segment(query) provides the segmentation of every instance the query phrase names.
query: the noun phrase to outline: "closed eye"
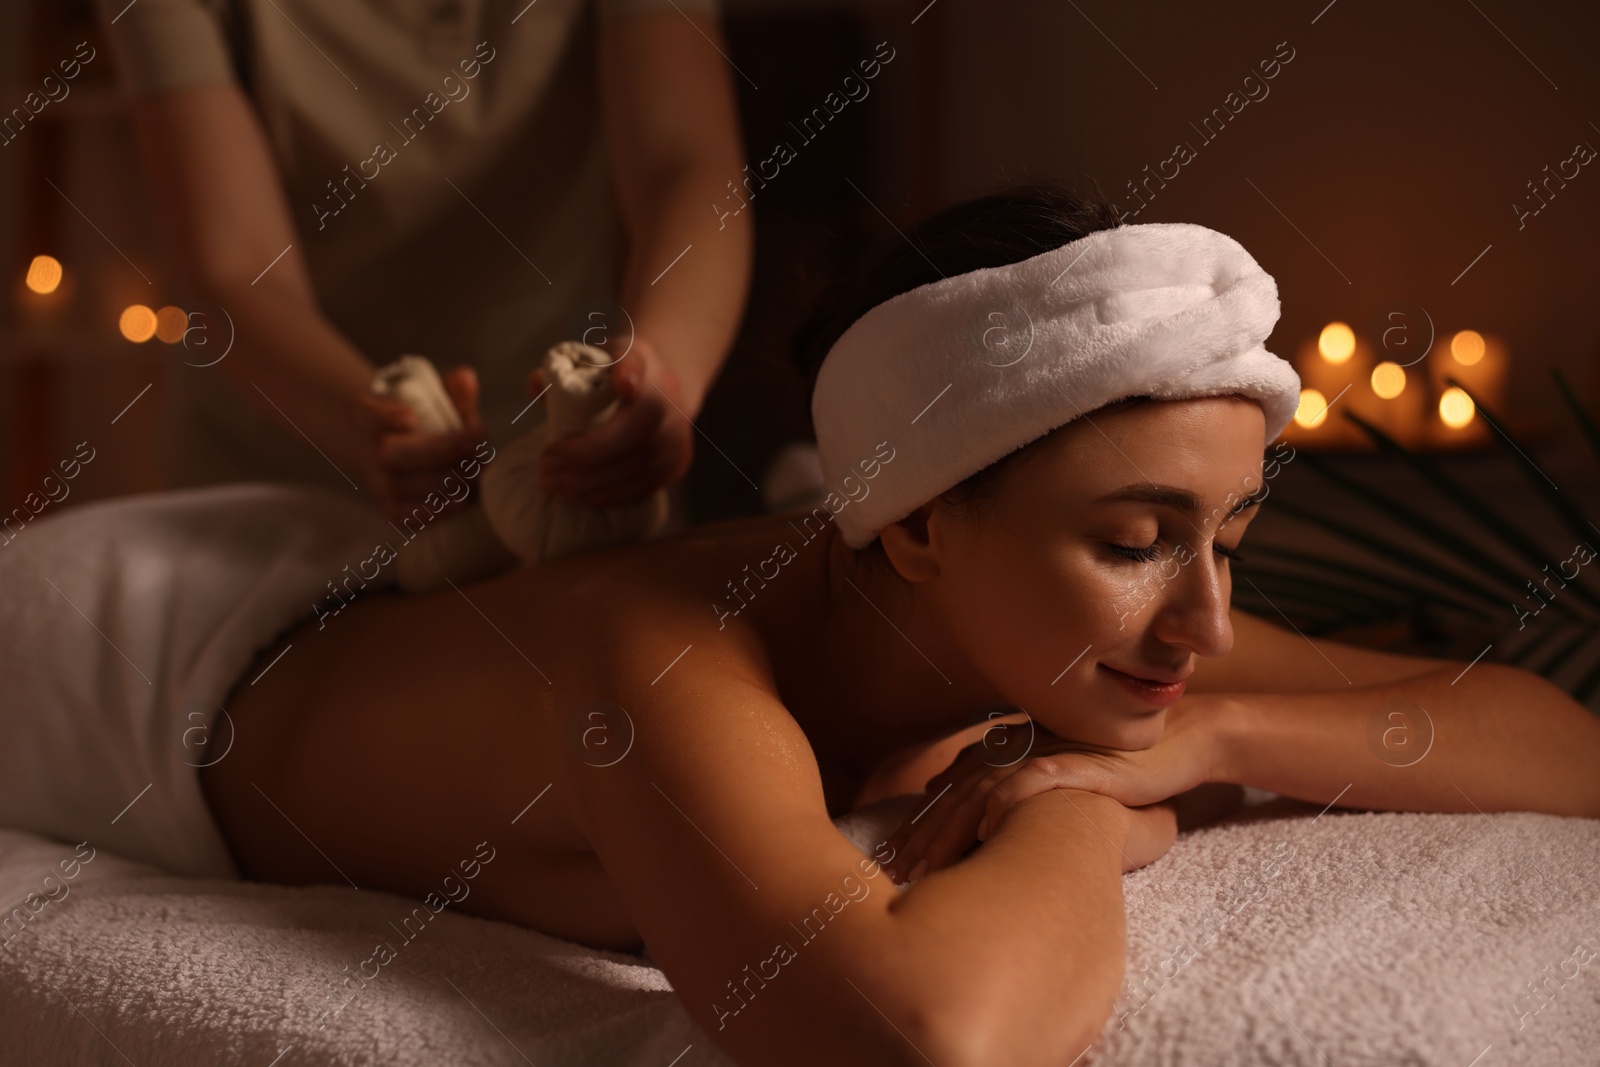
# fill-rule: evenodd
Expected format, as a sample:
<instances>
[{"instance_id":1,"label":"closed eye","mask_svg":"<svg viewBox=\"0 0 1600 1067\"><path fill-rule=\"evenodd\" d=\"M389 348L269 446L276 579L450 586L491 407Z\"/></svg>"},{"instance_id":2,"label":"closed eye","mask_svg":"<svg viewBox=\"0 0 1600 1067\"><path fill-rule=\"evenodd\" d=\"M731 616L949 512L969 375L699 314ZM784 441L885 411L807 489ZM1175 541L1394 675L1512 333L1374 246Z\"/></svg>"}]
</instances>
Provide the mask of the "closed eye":
<instances>
[{"instance_id":1,"label":"closed eye","mask_svg":"<svg viewBox=\"0 0 1600 1067\"><path fill-rule=\"evenodd\" d=\"M1108 542L1108 547L1114 552L1126 558L1142 562L1151 562L1159 556L1159 541L1146 546L1131 546ZM1231 549L1214 541L1212 546L1216 552L1233 561L1242 561L1244 557L1236 549Z\"/></svg>"}]
</instances>

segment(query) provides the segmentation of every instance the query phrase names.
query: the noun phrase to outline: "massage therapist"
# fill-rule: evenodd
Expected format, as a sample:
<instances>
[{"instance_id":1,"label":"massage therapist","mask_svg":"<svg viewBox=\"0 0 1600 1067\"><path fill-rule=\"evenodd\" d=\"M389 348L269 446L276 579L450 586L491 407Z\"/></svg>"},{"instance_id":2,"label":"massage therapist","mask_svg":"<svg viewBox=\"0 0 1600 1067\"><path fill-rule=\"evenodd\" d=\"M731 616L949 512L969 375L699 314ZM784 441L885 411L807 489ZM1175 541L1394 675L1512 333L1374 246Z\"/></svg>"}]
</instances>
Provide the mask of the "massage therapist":
<instances>
[{"instance_id":1,"label":"massage therapist","mask_svg":"<svg viewBox=\"0 0 1600 1067\"><path fill-rule=\"evenodd\" d=\"M441 0L341 4L288 0L97 0L99 20L113 50L165 239L208 347L188 352L172 377L161 459L172 486L243 480L304 481L347 492L359 482L392 517L412 510L481 440L503 441L530 428L545 412L530 392L529 374L552 343L580 339L613 352L623 409L610 423L545 450L545 490L596 507L637 499L680 479L692 461L694 419L732 343L748 290L752 240L750 213L722 221L708 206L744 167L730 72L719 53L718 0ZM422 435L401 403L366 395L376 367L410 352L438 364L467 426L460 434ZM674 525L685 521L682 494L674 494Z\"/></svg>"}]
</instances>

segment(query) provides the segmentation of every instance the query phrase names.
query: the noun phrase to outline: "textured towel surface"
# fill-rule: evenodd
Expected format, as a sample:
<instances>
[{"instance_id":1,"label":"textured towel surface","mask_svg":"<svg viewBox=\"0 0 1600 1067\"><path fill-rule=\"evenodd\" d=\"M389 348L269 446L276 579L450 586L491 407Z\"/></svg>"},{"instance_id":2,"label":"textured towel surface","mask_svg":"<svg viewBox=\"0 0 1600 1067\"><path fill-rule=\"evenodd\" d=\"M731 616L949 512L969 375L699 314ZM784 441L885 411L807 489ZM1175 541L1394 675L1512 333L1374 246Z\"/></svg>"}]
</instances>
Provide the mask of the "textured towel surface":
<instances>
[{"instance_id":1,"label":"textured towel surface","mask_svg":"<svg viewBox=\"0 0 1600 1067\"><path fill-rule=\"evenodd\" d=\"M1130 956L1123 998L1082 1064L1115 1067L1180 1064L1459 1067L1505 1064L1591 1066L1600 1043L1600 960L1575 967L1574 944L1600 939L1600 821L1527 814L1449 815L1340 813L1277 800L1236 821L1184 835L1162 860L1125 878ZM299 889L175 878L101 852L0 954L0 1064L169 1065L185 1064L306 1065L505 1065L726 1067L730 1062L680 1008L663 973L633 957L589 949L519 928L444 911L352 996L332 991L386 940L412 903L389 894L338 887ZM73 850L23 834L0 832L0 902L17 902ZM908 796L841 819L840 828L866 852L922 800ZM1546 981L1544 1002L1530 997L1526 983ZM1186 938L1198 951L1179 966ZM319 1030L325 1011L343 1005Z\"/></svg>"},{"instance_id":2,"label":"textured towel surface","mask_svg":"<svg viewBox=\"0 0 1600 1067\"><path fill-rule=\"evenodd\" d=\"M831 507L850 546L863 547L882 529L970 475L1051 430L1113 401L1138 394L1170 400L1235 393L1259 400L1265 412L1265 445L1274 440L1296 410L1300 382L1290 364L1262 347L1280 313L1276 283L1234 239L1193 223L1127 225L1097 232L1020 262L958 274L909 290L873 307L842 334L820 367L811 406L827 490L849 503ZM893 449L894 463L872 463L880 446Z\"/></svg>"},{"instance_id":3,"label":"textured towel surface","mask_svg":"<svg viewBox=\"0 0 1600 1067\"><path fill-rule=\"evenodd\" d=\"M200 792L197 768L224 757L233 733L219 706L258 651L322 601L341 604L329 591L355 571L372 568L356 586L388 580L371 559L377 543L398 538L382 517L355 498L303 487L251 484L141 495L71 507L29 525L0 554L0 827L25 829L149 861L178 874L227 877L236 870Z\"/></svg>"}]
</instances>

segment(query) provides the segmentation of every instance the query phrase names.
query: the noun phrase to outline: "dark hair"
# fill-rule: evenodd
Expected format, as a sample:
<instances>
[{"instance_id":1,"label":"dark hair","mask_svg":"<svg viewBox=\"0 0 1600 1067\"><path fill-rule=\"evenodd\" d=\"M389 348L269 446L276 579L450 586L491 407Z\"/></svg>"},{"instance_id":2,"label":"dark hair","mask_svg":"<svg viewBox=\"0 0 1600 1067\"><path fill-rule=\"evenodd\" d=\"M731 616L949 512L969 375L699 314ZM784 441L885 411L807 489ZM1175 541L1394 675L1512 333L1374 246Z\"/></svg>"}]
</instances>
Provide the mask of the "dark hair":
<instances>
[{"instance_id":1,"label":"dark hair","mask_svg":"<svg viewBox=\"0 0 1600 1067\"><path fill-rule=\"evenodd\" d=\"M1120 225L1114 204L1098 192L1088 197L1061 183L1029 183L954 205L925 220L902 239L897 232L876 254L831 286L796 336L796 359L809 387L814 389L817 374L828 351L851 325L873 307L897 295L946 277L1022 261L1093 233ZM979 504L996 490L1002 470L1044 439L1040 438L965 478L940 497L964 507Z\"/></svg>"}]
</instances>

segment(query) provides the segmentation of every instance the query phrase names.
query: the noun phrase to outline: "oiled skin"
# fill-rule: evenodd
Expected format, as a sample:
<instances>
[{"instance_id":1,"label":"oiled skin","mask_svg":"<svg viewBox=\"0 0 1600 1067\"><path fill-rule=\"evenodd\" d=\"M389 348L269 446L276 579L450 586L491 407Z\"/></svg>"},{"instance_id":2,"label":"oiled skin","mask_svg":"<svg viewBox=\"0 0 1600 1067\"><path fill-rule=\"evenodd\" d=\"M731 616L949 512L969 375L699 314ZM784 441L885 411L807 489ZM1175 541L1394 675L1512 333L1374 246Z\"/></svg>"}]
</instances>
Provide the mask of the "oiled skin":
<instances>
[{"instance_id":1,"label":"oiled skin","mask_svg":"<svg viewBox=\"0 0 1600 1067\"><path fill-rule=\"evenodd\" d=\"M636 951L642 942L574 817L557 783L581 742L573 710L615 696L585 668L593 620L604 615L644 634L689 599L715 621L714 601L734 608L725 584L785 540L800 551L719 635L729 677L756 674L795 681L777 694L812 740L833 815L849 810L882 754L865 749L855 708L826 696L827 686L800 662L805 635L818 627L829 529L807 542L787 518L770 517L708 527L649 545L577 556L433 595L366 595L321 622L312 617L259 655L226 704L238 734L229 756L201 772L206 796L245 874L259 880L293 884L346 882L423 897L486 840L495 851L458 909L514 922L582 943ZM248 683L287 646L293 646L255 685Z\"/></svg>"}]
</instances>

